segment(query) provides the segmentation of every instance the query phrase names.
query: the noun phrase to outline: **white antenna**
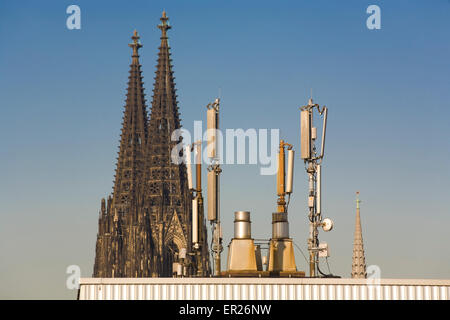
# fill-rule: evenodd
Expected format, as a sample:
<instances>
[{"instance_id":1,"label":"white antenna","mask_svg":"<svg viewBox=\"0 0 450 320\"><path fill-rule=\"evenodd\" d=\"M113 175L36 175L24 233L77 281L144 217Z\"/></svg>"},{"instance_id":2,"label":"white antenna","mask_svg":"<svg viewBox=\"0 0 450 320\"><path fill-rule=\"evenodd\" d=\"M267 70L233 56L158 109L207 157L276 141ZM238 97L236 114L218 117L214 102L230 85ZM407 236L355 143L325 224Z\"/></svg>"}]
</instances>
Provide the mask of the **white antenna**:
<instances>
[{"instance_id":1,"label":"white antenna","mask_svg":"<svg viewBox=\"0 0 450 320\"><path fill-rule=\"evenodd\" d=\"M215 108L211 108L207 110L207 153L209 158L216 158L217 140L217 133L216 135L217 129L217 112Z\"/></svg>"},{"instance_id":2,"label":"white antenna","mask_svg":"<svg viewBox=\"0 0 450 320\"><path fill-rule=\"evenodd\" d=\"M316 212L319 216L321 213L321 166L319 163L316 168Z\"/></svg>"},{"instance_id":3,"label":"white antenna","mask_svg":"<svg viewBox=\"0 0 450 320\"><path fill-rule=\"evenodd\" d=\"M192 201L192 241L194 245L195 248L198 247L198 223L199 219L198 214L198 199L196 198L195 197Z\"/></svg>"},{"instance_id":4,"label":"white antenna","mask_svg":"<svg viewBox=\"0 0 450 320\"><path fill-rule=\"evenodd\" d=\"M191 147L192 146L188 145L186 146L185 147L185 155L187 171L188 189L191 190L193 189L192 167L191 156Z\"/></svg>"},{"instance_id":5,"label":"white antenna","mask_svg":"<svg viewBox=\"0 0 450 320\"><path fill-rule=\"evenodd\" d=\"M192 146L188 146L186 150L188 166L188 185L192 188L190 189L191 196L195 196L192 200L192 235L193 253L189 253L194 256L194 265L196 265L197 271L197 276L205 276L205 270L201 256L202 249L207 245L206 239L203 235L204 217L204 210L202 193L201 174L202 161L201 157L202 153L202 142L200 140L193 143ZM193 148L196 171L196 186L194 189L192 181L191 156L191 151Z\"/></svg>"},{"instance_id":6,"label":"white antenna","mask_svg":"<svg viewBox=\"0 0 450 320\"><path fill-rule=\"evenodd\" d=\"M294 150L292 149L288 149L288 162L287 179L285 188L286 190L284 191L288 194L291 194L293 191L293 185L294 165Z\"/></svg>"},{"instance_id":7,"label":"white antenna","mask_svg":"<svg viewBox=\"0 0 450 320\"><path fill-rule=\"evenodd\" d=\"M211 221L216 221L217 219L217 182L216 175L215 171L212 170L207 172L207 186L208 208L208 220Z\"/></svg>"}]
</instances>

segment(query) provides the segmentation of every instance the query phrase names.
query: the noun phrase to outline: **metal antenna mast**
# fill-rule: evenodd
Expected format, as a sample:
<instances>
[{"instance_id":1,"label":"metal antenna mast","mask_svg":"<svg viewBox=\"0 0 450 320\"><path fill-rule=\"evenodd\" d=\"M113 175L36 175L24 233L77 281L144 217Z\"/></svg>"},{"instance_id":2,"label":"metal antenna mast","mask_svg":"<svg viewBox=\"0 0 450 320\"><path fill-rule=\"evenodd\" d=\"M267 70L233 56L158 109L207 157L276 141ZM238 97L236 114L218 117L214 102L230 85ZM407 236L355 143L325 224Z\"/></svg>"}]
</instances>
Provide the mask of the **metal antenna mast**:
<instances>
[{"instance_id":1,"label":"metal antenna mast","mask_svg":"<svg viewBox=\"0 0 450 320\"><path fill-rule=\"evenodd\" d=\"M197 270L197 276L203 276L208 271L204 269L202 256L201 255L205 245L203 236L204 218L204 209L202 193L201 174L201 157L202 153L201 151L202 143L201 140L189 145L185 146L185 150L187 171L188 188L192 199L192 245L193 252L188 254L193 256ZM193 176L191 164L191 151L195 152L194 156L196 169L196 187L193 186ZM182 256L185 256L184 252Z\"/></svg>"},{"instance_id":2,"label":"metal antenna mast","mask_svg":"<svg viewBox=\"0 0 450 320\"><path fill-rule=\"evenodd\" d=\"M220 167L220 158L217 150L218 144L218 138L220 98L218 98L212 103L210 103L206 106L207 110L207 155L211 162L211 163L208 167L208 219L211 222L213 231L212 240L212 249L214 261L214 275L219 276L221 272L221 252L223 251L222 240L222 234L220 216L220 174L222 171Z\"/></svg>"},{"instance_id":3,"label":"metal antenna mast","mask_svg":"<svg viewBox=\"0 0 450 320\"><path fill-rule=\"evenodd\" d=\"M321 166L324 155L325 139L327 120L327 107L323 106L322 110L318 104L314 104L311 97L307 105L300 108L301 112L301 157L304 161L309 183L308 204L309 215L308 216L310 225L308 242L310 277L316 277L318 269L318 257L328 257L328 247L326 243L319 244L318 235L318 227L322 227L324 231L330 231L333 226L333 222L327 218L322 220L321 199ZM321 146L320 155L317 151L315 144L317 137L317 128L313 126L313 112L316 107L319 115L323 116L323 123L321 141Z\"/></svg>"}]
</instances>

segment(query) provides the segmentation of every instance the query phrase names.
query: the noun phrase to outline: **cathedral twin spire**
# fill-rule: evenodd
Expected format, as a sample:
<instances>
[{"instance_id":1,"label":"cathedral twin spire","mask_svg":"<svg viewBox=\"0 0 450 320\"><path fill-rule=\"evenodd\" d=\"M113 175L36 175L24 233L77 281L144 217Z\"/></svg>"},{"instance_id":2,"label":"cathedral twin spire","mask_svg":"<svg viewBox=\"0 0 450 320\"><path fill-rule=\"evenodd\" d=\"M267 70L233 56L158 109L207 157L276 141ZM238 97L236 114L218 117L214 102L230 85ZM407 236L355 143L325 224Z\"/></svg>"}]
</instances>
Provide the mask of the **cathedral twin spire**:
<instances>
[{"instance_id":1,"label":"cathedral twin spire","mask_svg":"<svg viewBox=\"0 0 450 320\"><path fill-rule=\"evenodd\" d=\"M139 41L140 37L138 35L136 30L135 29L132 37L133 43L130 43L129 46L130 47L133 49L132 58L133 58L132 63L134 65L139 65L139 59L138 61L139 56L138 51L142 46Z\"/></svg>"},{"instance_id":2,"label":"cathedral twin spire","mask_svg":"<svg viewBox=\"0 0 450 320\"><path fill-rule=\"evenodd\" d=\"M145 163L145 151L148 129L147 109L142 79L141 65L139 63L139 56L138 51L142 46L139 42L139 36L135 30L132 37L133 43L128 44L133 50L130 68L126 103L124 112L119 153L117 164L113 196L113 205L120 213L124 214L129 211L134 202L138 200L139 193L142 187L142 177L144 173Z\"/></svg>"},{"instance_id":3,"label":"cathedral twin spire","mask_svg":"<svg viewBox=\"0 0 450 320\"><path fill-rule=\"evenodd\" d=\"M132 59L125 105L117 164L112 197L108 198L107 204L102 200L99 221L99 231L97 237L94 277L135 277L172 276L173 264L183 259L185 274L195 274L195 266L189 263L189 257L181 258L180 252L191 250L190 232L191 228L191 201L186 179L186 168L184 164L174 164L171 160L171 150L179 141L171 141L171 132L181 127L175 91L175 85L171 63L167 32L170 28L165 10L160 18L161 24L157 26L162 31L152 99L151 113L148 117L138 50L142 47L138 33L134 31L129 47L132 48ZM204 260L204 271L209 269L209 254L206 250Z\"/></svg>"}]
</instances>

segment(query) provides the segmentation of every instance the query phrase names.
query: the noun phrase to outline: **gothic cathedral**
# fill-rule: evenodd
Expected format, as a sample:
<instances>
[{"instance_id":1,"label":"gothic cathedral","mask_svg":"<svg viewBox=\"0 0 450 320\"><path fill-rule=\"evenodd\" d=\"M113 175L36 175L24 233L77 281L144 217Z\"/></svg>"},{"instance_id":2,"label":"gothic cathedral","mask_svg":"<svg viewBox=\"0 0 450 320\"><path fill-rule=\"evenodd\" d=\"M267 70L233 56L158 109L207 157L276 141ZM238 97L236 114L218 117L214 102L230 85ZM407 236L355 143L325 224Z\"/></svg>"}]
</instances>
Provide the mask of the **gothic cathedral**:
<instances>
[{"instance_id":1,"label":"gothic cathedral","mask_svg":"<svg viewBox=\"0 0 450 320\"><path fill-rule=\"evenodd\" d=\"M198 275L210 276L209 253L205 223L203 223L200 263L192 255L191 227L192 223L191 206L192 195L188 189L186 167L184 163L176 164L171 160L171 150L181 141L171 141L172 131L181 128L180 117L168 42L167 32L171 27L164 11L158 27L162 32L150 114L148 117L141 67L139 60L139 50L142 46L136 30L132 37L133 42L129 45L132 50L132 61L130 71L113 191L106 201L102 198L99 218L95 260L93 277L171 277L178 272L186 276Z\"/></svg>"}]
</instances>

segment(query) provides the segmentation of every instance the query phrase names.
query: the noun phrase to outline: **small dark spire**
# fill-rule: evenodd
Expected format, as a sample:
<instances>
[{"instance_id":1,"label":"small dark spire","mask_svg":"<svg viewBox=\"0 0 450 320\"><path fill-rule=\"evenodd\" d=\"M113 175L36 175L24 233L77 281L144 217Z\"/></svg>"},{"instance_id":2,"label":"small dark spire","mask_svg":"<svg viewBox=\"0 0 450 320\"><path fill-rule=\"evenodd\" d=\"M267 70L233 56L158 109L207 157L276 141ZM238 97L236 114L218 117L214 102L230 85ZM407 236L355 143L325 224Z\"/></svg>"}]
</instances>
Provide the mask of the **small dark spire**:
<instances>
[{"instance_id":1,"label":"small dark spire","mask_svg":"<svg viewBox=\"0 0 450 320\"><path fill-rule=\"evenodd\" d=\"M142 46L142 45L139 41L140 38L136 30L135 29L132 37L133 43L130 43L129 46L130 47L133 49L133 53L132 55L133 59L133 63L137 63L138 65L138 60L139 56L138 51Z\"/></svg>"},{"instance_id":2,"label":"small dark spire","mask_svg":"<svg viewBox=\"0 0 450 320\"><path fill-rule=\"evenodd\" d=\"M106 205L105 198L102 198L101 201L101 212L104 216L106 213Z\"/></svg>"},{"instance_id":3,"label":"small dark spire","mask_svg":"<svg viewBox=\"0 0 450 320\"><path fill-rule=\"evenodd\" d=\"M162 23L159 26L158 24L158 28L162 31L162 34L161 39L167 39L167 30L171 29L171 26L167 23L169 19L166 15L166 14L165 10L164 10L160 19Z\"/></svg>"}]
</instances>

